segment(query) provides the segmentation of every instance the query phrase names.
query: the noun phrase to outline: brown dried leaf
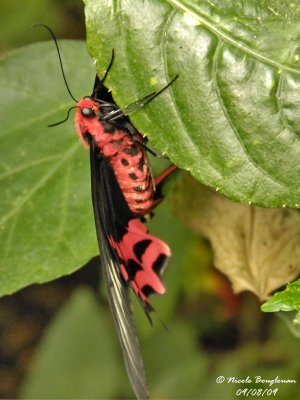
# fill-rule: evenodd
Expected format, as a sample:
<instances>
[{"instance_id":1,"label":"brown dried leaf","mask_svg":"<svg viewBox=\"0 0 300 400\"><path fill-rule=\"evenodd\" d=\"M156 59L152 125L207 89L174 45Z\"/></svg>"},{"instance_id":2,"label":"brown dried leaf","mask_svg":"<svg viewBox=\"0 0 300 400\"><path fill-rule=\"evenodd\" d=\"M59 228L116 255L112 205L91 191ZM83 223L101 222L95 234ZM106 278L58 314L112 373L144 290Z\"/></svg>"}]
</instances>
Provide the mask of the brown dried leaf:
<instances>
[{"instance_id":1,"label":"brown dried leaf","mask_svg":"<svg viewBox=\"0 0 300 400\"><path fill-rule=\"evenodd\" d=\"M174 211L182 220L196 232L208 238L214 251L214 265L228 277L232 284L235 293L245 290L253 291L261 300L267 299L271 292L297 277L300 272L300 215L297 210L288 208L274 209L268 209L234 202L215 192L199 184L189 176L183 175L176 188L179 194L172 197L171 204Z\"/></svg>"}]
</instances>

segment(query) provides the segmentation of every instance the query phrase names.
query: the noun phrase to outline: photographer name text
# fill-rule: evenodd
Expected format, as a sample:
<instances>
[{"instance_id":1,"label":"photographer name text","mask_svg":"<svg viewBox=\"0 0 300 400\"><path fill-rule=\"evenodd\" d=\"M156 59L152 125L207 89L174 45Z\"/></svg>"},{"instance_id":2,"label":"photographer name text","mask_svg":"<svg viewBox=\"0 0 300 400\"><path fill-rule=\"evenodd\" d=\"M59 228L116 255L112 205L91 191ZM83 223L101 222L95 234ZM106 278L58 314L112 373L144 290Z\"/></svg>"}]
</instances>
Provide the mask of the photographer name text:
<instances>
[{"instance_id":1,"label":"photographer name text","mask_svg":"<svg viewBox=\"0 0 300 400\"><path fill-rule=\"evenodd\" d=\"M255 383L266 384L269 386L271 386L275 384L295 384L297 381L294 379L283 379L278 376L272 379L266 379L260 376L256 376L251 378L248 376L245 378L240 378L233 376L228 377L226 378L223 376L219 376L216 380L217 383L221 383L242 384L250 384Z\"/></svg>"}]
</instances>

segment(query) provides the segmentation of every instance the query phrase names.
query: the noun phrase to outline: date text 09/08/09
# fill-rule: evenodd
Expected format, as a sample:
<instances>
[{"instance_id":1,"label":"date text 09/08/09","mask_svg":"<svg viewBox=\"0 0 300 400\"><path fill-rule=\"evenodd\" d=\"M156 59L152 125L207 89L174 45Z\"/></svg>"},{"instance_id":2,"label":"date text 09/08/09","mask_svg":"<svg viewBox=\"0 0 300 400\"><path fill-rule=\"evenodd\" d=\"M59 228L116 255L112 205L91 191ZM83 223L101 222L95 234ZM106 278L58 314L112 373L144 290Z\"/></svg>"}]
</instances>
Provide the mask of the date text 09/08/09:
<instances>
[{"instance_id":1,"label":"date text 09/08/09","mask_svg":"<svg viewBox=\"0 0 300 400\"><path fill-rule=\"evenodd\" d=\"M245 388L243 389L239 389L236 391L236 395L239 396L259 396L263 397L264 395L269 396L275 396L279 389L277 388L272 389L268 388L264 389L249 388Z\"/></svg>"}]
</instances>

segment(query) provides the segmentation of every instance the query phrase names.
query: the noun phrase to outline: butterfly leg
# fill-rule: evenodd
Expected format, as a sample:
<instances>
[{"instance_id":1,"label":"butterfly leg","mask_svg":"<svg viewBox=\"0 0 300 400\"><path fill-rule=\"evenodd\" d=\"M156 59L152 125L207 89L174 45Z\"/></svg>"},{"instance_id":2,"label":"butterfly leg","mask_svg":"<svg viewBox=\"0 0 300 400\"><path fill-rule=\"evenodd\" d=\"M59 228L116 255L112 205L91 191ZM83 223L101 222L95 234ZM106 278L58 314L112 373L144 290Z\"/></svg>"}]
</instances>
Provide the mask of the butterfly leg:
<instances>
[{"instance_id":1,"label":"butterfly leg","mask_svg":"<svg viewBox=\"0 0 300 400\"><path fill-rule=\"evenodd\" d=\"M155 190L153 205L153 209L154 208L163 200L164 196L163 192L162 191L164 184L171 174L172 174L178 170L176 166L172 164L156 177L154 178Z\"/></svg>"},{"instance_id":2,"label":"butterfly leg","mask_svg":"<svg viewBox=\"0 0 300 400\"><path fill-rule=\"evenodd\" d=\"M135 144L136 143L140 146L142 147L147 151L153 156L157 158L168 159L169 159L168 157L164 155L160 155L158 154L150 148L144 143L138 140L135 140Z\"/></svg>"},{"instance_id":3,"label":"butterfly leg","mask_svg":"<svg viewBox=\"0 0 300 400\"><path fill-rule=\"evenodd\" d=\"M139 133L130 123L126 122L123 125L126 129L130 135L130 136L134 142L147 151L153 156L157 158L169 159L168 158L168 157L164 155L160 155L146 145L147 141L147 138L141 140L137 137L141 137Z\"/></svg>"}]
</instances>

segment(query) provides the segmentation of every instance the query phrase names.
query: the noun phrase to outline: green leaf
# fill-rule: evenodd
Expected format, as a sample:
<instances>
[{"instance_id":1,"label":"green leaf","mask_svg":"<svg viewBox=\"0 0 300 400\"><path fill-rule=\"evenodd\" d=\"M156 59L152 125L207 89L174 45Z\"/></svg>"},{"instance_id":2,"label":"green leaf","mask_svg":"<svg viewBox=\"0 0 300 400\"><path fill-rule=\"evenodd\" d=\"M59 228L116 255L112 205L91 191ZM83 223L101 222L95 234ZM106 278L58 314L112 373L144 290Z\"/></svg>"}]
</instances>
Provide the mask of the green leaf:
<instances>
[{"instance_id":1,"label":"green leaf","mask_svg":"<svg viewBox=\"0 0 300 400\"><path fill-rule=\"evenodd\" d=\"M122 391L129 386L118 345L117 336L112 334L113 328L112 321L101 308L91 292L82 289L77 291L66 305L60 312L50 326L38 349L29 373L26 378L21 393L21 398L51 398L56 399L61 398L65 399L72 398L80 399L95 398L117 398Z\"/></svg>"},{"instance_id":2,"label":"green leaf","mask_svg":"<svg viewBox=\"0 0 300 400\"><path fill-rule=\"evenodd\" d=\"M163 86L177 74L179 78L171 87L144 109L131 116L135 124L161 151L165 151L174 163L180 167L191 171L192 175L204 184L217 188L232 199L264 206L299 206L300 188L299 184L300 162L299 126L300 116L300 47L298 43L300 8L296 2L273 0L264 1L248 0L241 2L174 0L165 1L153 0L140 1L128 0L122 2L95 0L85 0L86 8L87 40L90 53L96 62L99 75L103 76L110 59L112 49L115 48L115 61L107 81L118 104L125 105Z\"/></svg>"},{"instance_id":3,"label":"green leaf","mask_svg":"<svg viewBox=\"0 0 300 400\"><path fill-rule=\"evenodd\" d=\"M1 116L0 183L1 200L0 207L0 295L11 293L31 283L40 283L74 271L81 266L92 256L98 253L91 207L88 151L84 151L76 135L72 115L67 123L49 129L47 125L64 119L68 109L75 104L68 94L61 76L57 54L53 42L25 47L8 54L0 59ZM90 94L94 78L94 67L88 56L83 42L60 42L64 66L71 87L76 97Z\"/></svg>"},{"instance_id":4,"label":"green leaf","mask_svg":"<svg viewBox=\"0 0 300 400\"><path fill-rule=\"evenodd\" d=\"M267 312L288 311L296 310L296 311L300 312L300 279L294 282L287 285L286 289L280 292L275 293L272 298L271 298L265 303L261 307L262 311Z\"/></svg>"}]
</instances>

